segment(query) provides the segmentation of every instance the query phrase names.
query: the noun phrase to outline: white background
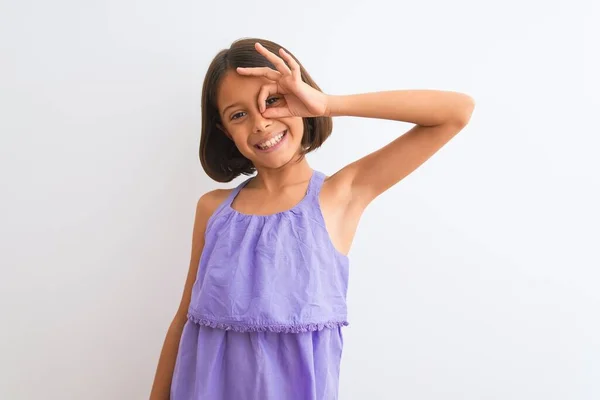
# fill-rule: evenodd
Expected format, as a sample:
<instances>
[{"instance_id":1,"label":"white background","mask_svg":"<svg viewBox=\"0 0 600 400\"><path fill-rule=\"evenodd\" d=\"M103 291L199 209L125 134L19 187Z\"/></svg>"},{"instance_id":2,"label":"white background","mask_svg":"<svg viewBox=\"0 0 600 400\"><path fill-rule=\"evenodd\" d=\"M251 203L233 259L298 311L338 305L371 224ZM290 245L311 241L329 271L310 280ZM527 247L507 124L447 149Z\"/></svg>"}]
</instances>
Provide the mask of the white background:
<instances>
[{"instance_id":1,"label":"white background","mask_svg":"<svg viewBox=\"0 0 600 400\"><path fill-rule=\"evenodd\" d=\"M236 186L242 178L225 185L210 181L198 161L201 86L208 63L217 52L241 37L262 37L278 42L295 54L326 93L344 94L397 89L432 89L462 91L474 97L477 106L469 125L424 165L372 203L362 218L350 255L349 317L341 372L340 399L482 400L493 399L591 400L600 398L600 243L599 78L599 6L592 1L416 1L256 2L146 1L2 0L0 7L0 263L0 399L147 399L164 337L178 304L188 268L195 203L206 190ZM307 158L312 167L329 174L393 140L413 124L337 116L331 139Z\"/></svg>"}]
</instances>

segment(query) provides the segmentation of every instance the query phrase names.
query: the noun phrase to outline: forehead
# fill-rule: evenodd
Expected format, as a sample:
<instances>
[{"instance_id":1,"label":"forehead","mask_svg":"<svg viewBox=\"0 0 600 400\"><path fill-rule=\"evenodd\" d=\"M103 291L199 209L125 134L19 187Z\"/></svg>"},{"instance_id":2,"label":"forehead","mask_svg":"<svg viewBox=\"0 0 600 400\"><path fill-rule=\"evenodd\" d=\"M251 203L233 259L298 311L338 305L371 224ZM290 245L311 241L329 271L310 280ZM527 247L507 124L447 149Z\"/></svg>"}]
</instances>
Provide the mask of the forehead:
<instances>
[{"instance_id":1,"label":"forehead","mask_svg":"<svg viewBox=\"0 0 600 400\"><path fill-rule=\"evenodd\" d=\"M217 94L217 106L221 112L225 106L226 107L231 104L239 102L247 103L250 102L255 102L262 85L270 83L271 81L264 77L243 76L234 71L228 71L222 79L218 87Z\"/></svg>"}]
</instances>

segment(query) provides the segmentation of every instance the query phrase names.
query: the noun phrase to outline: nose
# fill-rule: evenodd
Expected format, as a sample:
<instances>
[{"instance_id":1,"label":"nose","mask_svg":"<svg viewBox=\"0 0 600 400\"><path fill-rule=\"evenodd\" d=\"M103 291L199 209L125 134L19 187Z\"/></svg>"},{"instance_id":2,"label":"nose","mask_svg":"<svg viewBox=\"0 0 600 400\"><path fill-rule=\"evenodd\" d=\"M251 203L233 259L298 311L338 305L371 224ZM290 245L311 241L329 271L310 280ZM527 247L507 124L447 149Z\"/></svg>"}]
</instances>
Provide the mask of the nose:
<instances>
[{"instance_id":1,"label":"nose","mask_svg":"<svg viewBox=\"0 0 600 400\"><path fill-rule=\"evenodd\" d=\"M272 120L267 118L264 118L258 110L255 114L254 121L254 126L253 130L255 133L264 132L266 131L268 127L272 124Z\"/></svg>"}]
</instances>

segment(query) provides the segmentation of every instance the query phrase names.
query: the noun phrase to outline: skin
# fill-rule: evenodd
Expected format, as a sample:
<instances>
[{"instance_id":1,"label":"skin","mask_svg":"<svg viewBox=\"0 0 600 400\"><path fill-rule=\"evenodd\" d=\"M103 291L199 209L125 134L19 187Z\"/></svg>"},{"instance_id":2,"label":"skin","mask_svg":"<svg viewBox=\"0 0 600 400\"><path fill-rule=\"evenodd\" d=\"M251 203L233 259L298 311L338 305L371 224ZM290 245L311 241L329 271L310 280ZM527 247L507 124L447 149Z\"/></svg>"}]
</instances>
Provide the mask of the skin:
<instances>
[{"instance_id":1,"label":"skin","mask_svg":"<svg viewBox=\"0 0 600 400\"><path fill-rule=\"evenodd\" d=\"M319 202L333 246L342 254L348 254L360 218L367 206L376 198L414 171L447 143L467 125L475 104L470 96L455 92L427 90L402 90L338 96L324 94L301 81L298 63L282 50L277 56L257 43L256 50L270 60L277 69L253 68L230 71L223 79L217 93L218 106L223 122L219 127L236 145L242 154L255 163L258 173L235 198L232 207L238 211L249 214L266 215L290 209L304 197L312 169L305 159L295 164L303 132L302 117L319 116L350 116L386 119L414 123L413 127L385 146L345 166L324 181L320 194ZM188 273L179 308L170 326L161 354L150 399L167 399L179 343L204 242L204 234L207 220L233 189L218 189L205 194L198 200L192 240L192 251ZM284 129L288 129L288 137L281 148L271 153L262 153L252 146L260 140ZM232 109L224 110L231 103L241 103ZM229 118L236 113L241 113L236 121ZM377 133L367 131L366 136Z\"/></svg>"},{"instance_id":2,"label":"skin","mask_svg":"<svg viewBox=\"0 0 600 400\"><path fill-rule=\"evenodd\" d=\"M257 100L260 96L261 89L270 83L269 79L262 77L244 76L230 70L224 77L217 92L217 103L223 125L219 125L219 129L233 141L242 154L253 162L257 169L257 176L249 182L234 200L231 207L244 214L267 215L290 209L304 197L312 169L305 158L297 164L301 142L304 132L302 117L291 116L278 118L267 118L262 114ZM322 187L319 198L327 228L335 248L341 253L345 255L349 252L351 243L358 224L361 212L358 208L351 212L348 208L347 193L341 192L332 178L327 177ZM288 133L276 151L266 153L256 149L254 145L275 133L288 129ZM284 96L277 94L269 94L264 103L266 108L287 106ZM214 191L214 205L224 201L232 189ZM237 104L232 107L227 107L232 104Z\"/></svg>"}]
</instances>

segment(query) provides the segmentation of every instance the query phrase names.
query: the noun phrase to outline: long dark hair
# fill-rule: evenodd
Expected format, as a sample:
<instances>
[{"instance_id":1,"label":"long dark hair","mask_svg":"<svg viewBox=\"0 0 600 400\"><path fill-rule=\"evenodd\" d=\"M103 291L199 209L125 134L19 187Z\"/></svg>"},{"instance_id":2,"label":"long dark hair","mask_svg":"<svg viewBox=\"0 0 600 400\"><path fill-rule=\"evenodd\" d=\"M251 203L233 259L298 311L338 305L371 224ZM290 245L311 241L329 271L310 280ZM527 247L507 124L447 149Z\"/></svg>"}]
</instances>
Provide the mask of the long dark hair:
<instances>
[{"instance_id":1,"label":"long dark hair","mask_svg":"<svg viewBox=\"0 0 600 400\"><path fill-rule=\"evenodd\" d=\"M219 115L217 104L217 88L225 73L238 67L268 67L276 69L274 65L263 56L255 50L254 44L258 42L275 54L279 54L280 45L264 39L246 38L233 42L229 49L221 50L213 59L207 71L203 85L201 105L202 121L202 127L199 154L202 167L211 178L219 182L229 182L241 174L251 175L256 169L252 162L241 154L233 141L226 136L217 126L218 123L224 126ZM304 157L308 153L320 147L330 135L332 130L332 117L308 117L303 119L304 132L300 152L300 157ZM301 64L291 52L284 48L300 65L302 81L321 92L321 90Z\"/></svg>"}]
</instances>

